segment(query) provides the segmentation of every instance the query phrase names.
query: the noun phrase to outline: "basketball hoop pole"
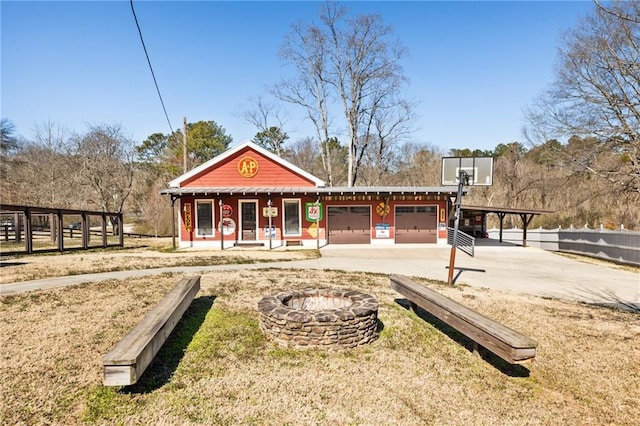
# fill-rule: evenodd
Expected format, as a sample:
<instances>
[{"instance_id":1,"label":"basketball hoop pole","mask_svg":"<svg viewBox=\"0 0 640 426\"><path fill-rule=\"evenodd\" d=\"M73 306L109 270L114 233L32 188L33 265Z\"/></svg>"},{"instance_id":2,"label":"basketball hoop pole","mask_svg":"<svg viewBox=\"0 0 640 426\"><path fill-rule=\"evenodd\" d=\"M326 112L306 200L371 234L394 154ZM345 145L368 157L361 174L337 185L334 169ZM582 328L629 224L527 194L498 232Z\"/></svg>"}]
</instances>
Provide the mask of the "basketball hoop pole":
<instances>
[{"instance_id":1,"label":"basketball hoop pole","mask_svg":"<svg viewBox=\"0 0 640 426\"><path fill-rule=\"evenodd\" d=\"M464 170L460 170L459 173L458 184L458 188L455 205L454 228L453 239L450 254L448 277L448 285L453 285L453 274L455 266L455 259L457 243L457 237L459 226L462 196L464 184L469 182L469 175Z\"/></svg>"}]
</instances>

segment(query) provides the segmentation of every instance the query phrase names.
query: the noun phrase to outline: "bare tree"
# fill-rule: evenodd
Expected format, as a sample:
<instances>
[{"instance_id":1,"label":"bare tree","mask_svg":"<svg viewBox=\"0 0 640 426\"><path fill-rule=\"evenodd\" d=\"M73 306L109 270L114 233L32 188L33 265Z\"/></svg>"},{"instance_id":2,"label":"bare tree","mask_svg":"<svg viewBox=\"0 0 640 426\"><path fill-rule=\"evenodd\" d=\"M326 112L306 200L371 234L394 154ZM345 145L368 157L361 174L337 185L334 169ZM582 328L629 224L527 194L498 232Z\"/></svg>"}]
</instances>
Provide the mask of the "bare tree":
<instances>
[{"instance_id":1,"label":"bare tree","mask_svg":"<svg viewBox=\"0 0 640 426\"><path fill-rule=\"evenodd\" d=\"M260 96L249 101L252 103L252 108L243 112L243 117L246 122L254 126L258 130L253 139L254 142L279 156L283 156L285 149L283 145L289 137L284 130L286 122L283 117L283 113L279 109L277 105L272 102L267 101L264 97Z\"/></svg>"},{"instance_id":2,"label":"bare tree","mask_svg":"<svg viewBox=\"0 0 640 426\"><path fill-rule=\"evenodd\" d=\"M587 151L565 150L574 155L566 158L567 163L605 179L610 183L611 190L618 192L640 192L640 2L614 2L609 8L599 7L574 29L566 34L563 46L560 50L560 61L556 73L556 80L552 87L543 93L526 113L527 122L526 133L531 142L540 143L552 139L565 139L575 136L597 142L589 144Z\"/></svg>"},{"instance_id":3,"label":"bare tree","mask_svg":"<svg viewBox=\"0 0 640 426\"><path fill-rule=\"evenodd\" d=\"M280 51L280 56L286 61L293 65L297 73L294 78L277 83L273 89L273 94L280 99L303 108L307 117L312 123L316 132L317 142L323 167L329 186L333 186L334 180L331 157L327 142L331 139L332 135L330 128L332 120L329 115L329 86L327 82L328 74L324 35L320 29L313 25L307 26L301 23L291 25L291 31L287 36Z\"/></svg>"},{"instance_id":4,"label":"bare tree","mask_svg":"<svg viewBox=\"0 0 640 426\"><path fill-rule=\"evenodd\" d=\"M439 186L441 182L440 168L441 166L441 158L444 154L436 147L425 144L421 144L413 142L409 142L402 145L399 150L398 158L401 165L390 184L405 186Z\"/></svg>"},{"instance_id":5,"label":"bare tree","mask_svg":"<svg viewBox=\"0 0 640 426\"><path fill-rule=\"evenodd\" d=\"M282 100L304 107L308 117L316 126L318 141L321 145L333 136L340 134L340 127L333 127L332 123L339 115L329 113L333 108L342 109L342 125L346 130L348 141L347 145L348 157L347 186L353 186L356 182L360 165L371 145L371 141L383 142L383 146L393 142L388 138L383 140L376 132L381 129L393 129L397 122L404 123L411 115L389 113L393 108L405 109L410 106L396 95L405 82L399 62L406 52L397 40L392 39L392 28L384 24L380 15L370 14L349 18L347 9L334 2L327 2L321 7L320 24L295 24L285 41L281 54L284 60L295 66L298 75L295 79L282 82L276 86L274 93ZM322 158L332 185L331 161L325 145ZM383 124L381 120L391 121Z\"/></svg>"},{"instance_id":6,"label":"bare tree","mask_svg":"<svg viewBox=\"0 0 640 426\"><path fill-rule=\"evenodd\" d=\"M78 206L77 202L80 197L77 190L77 176L69 168L69 136L66 130L49 121L35 126L34 131L34 142L24 151L29 158L28 162L31 169L40 176L34 182L38 183L34 185L40 205L45 205L53 207L61 207Z\"/></svg>"},{"instance_id":7,"label":"bare tree","mask_svg":"<svg viewBox=\"0 0 640 426\"><path fill-rule=\"evenodd\" d=\"M156 237L170 235L172 225L171 204L169 199L165 196L161 195L160 191L167 187L161 179L157 179L155 183L147 185L139 191L135 191L130 202L138 217L135 227L135 231L144 234L150 234ZM136 180L138 180L139 171L136 175Z\"/></svg>"},{"instance_id":8,"label":"bare tree","mask_svg":"<svg viewBox=\"0 0 640 426\"><path fill-rule=\"evenodd\" d=\"M126 137L120 126L116 125L100 125L90 127L87 133L74 138L75 161L82 185L87 189L86 194L87 199L103 211L122 212L124 204L131 193L134 173L133 157L135 149L132 141Z\"/></svg>"},{"instance_id":9,"label":"bare tree","mask_svg":"<svg viewBox=\"0 0 640 426\"><path fill-rule=\"evenodd\" d=\"M3 181L3 185L7 186L3 191L4 199L17 204L26 204L51 207L83 207L78 204L79 194L76 183L74 169L70 165L70 157L68 149L68 136L66 131L54 123L50 122L45 122L35 126L33 130L34 135L32 140L23 140L18 149L14 150L7 165L11 167L11 172Z\"/></svg>"},{"instance_id":10,"label":"bare tree","mask_svg":"<svg viewBox=\"0 0 640 426\"><path fill-rule=\"evenodd\" d=\"M345 147L339 144L337 138L331 138L324 144L319 144L312 138L307 137L298 140L291 145L289 149L284 153L284 157L293 164L310 173L328 182L328 177L321 152L329 152L330 169L332 170L332 184L340 186L345 185L346 181L346 159L347 155Z\"/></svg>"},{"instance_id":11,"label":"bare tree","mask_svg":"<svg viewBox=\"0 0 640 426\"><path fill-rule=\"evenodd\" d=\"M605 12L611 14L619 19L626 20L636 23L640 23L640 5L636 3L632 5L630 9L620 8L615 5L611 7L603 5L600 0L594 0L594 2L597 6L599 8Z\"/></svg>"},{"instance_id":12,"label":"bare tree","mask_svg":"<svg viewBox=\"0 0 640 426\"><path fill-rule=\"evenodd\" d=\"M386 107L379 105L376 109L375 114L369 117L363 137L359 138L359 151L355 161L353 181L361 180L365 185L380 185L389 184L402 165L399 154L400 144L404 139L412 133L413 129L411 125L414 117L412 105L405 101L400 100L391 107Z\"/></svg>"},{"instance_id":13,"label":"bare tree","mask_svg":"<svg viewBox=\"0 0 640 426\"><path fill-rule=\"evenodd\" d=\"M349 141L348 145L349 159L347 176L348 180L347 187L356 184L360 161L367 150L372 137L378 141L383 150L387 144L374 129L391 128L397 123L389 114L389 110L398 106L409 107L394 96L403 84L404 80L399 62L405 54L404 48L396 40L390 40L392 28L384 24L380 15L360 15L346 22L348 27L343 28L343 11L331 3L327 3L321 18L330 33L330 57L333 75L330 82L337 91L347 123ZM400 122L405 123L403 115ZM389 124L385 119L392 119Z\"/></svg>"}]
</instances>

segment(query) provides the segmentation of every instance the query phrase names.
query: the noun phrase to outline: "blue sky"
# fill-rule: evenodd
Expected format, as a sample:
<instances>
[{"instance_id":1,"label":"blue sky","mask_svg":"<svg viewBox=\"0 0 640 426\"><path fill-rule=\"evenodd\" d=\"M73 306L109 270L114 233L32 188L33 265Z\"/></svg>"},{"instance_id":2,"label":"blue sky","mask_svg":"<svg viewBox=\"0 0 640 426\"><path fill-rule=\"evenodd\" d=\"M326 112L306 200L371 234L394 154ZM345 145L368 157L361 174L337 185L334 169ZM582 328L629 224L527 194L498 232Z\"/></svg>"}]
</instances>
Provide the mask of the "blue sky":
<instances>
[{"instance_id":1,"label":"blue sky","mask_svg":"<svg viewBox=\"0 0 640 426\"><path fill-rule=\"evenodd\" d=\"M561 36L594 8L592 2L515 2L417 2L361 1L346 3L356 13L380 13L410 53L402 64L409 81L405 96L418 102L415 141L439 147L446 152L452 148L493 149L498 143L524 142L522 110L553 81L553 71ZM128 1L29 2L1 1L1 115L14 123L18 134L31 139L34 126L49 121L72 131L83 132L89 124L121 124L137 144L154 132L169 133L169 127L156 92ZM242 114L250 105L249 99L265 93L267 87L292 73L276 55L292 22L317 20L319 2L227 2L211 1L179 2L138 0L133 3L172 126L179 129L185 115L189 121L214 120L228 131L236 144L253 137L257 130L243 120ZM284 106L288 119L285 129L293 140L312 135L310 126L293 106Z\"/></svg>"}]
</instances>

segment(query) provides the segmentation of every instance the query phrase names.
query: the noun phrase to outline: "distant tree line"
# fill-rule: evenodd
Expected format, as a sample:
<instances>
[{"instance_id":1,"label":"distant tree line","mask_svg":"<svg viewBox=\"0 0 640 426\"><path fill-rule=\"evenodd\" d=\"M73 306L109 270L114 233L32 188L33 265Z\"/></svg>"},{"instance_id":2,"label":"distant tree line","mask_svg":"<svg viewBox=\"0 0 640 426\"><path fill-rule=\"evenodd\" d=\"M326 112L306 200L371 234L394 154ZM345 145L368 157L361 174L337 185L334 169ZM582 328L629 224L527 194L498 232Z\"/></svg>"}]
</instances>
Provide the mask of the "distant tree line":
<instances>
[{"instance_id":1,"label":"distant tree line","mask_svg":"<svg viewBox=\"0 0 640 426\"><path fill-rule=\"evenodd\" d=\"M472 187L464 202L473 205L494 206L548 210L554 212L536 217L532 223L533 227L541 226L546 228L567 227L582 227L586 225L592 228L603 226L609 229L617 229L623 224L627 228L640 229L640 194L632 191L616 191L611 183L577 166L571 158L594 142L574 135L565 145L554 139L527 150L525 146L517 142L497 145L493 151L452 150L453 156L492 156L494 160L494 174L493 185L489 187ZM507 216L505 226L523 226L517 217ZM493 218L492 226L498 222Z\"/></svg>"}]
</instances>

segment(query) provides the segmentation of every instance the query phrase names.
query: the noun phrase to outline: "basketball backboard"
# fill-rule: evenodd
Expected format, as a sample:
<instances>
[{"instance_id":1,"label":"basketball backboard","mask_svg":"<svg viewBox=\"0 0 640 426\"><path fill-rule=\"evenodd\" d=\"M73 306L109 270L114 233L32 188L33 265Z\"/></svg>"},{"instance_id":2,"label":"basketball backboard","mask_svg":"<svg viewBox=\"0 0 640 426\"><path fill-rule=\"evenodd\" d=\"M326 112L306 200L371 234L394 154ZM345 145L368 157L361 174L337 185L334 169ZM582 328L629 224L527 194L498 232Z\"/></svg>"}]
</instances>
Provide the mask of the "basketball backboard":
<instances>
[{"instance_id":1,"label":"basketball backboard","mask_svg":"<svg viewBox=\"0 0 640 426\"><path fill-rule=\"evenodd\" d=\"M459 181L460 172L463 171L468 175L470 181L464 183L473 186L491 186L493 174L493 157L444 157L442 160L442 186L451 186L458 185Z\"/></svg>"}]
</instances>

